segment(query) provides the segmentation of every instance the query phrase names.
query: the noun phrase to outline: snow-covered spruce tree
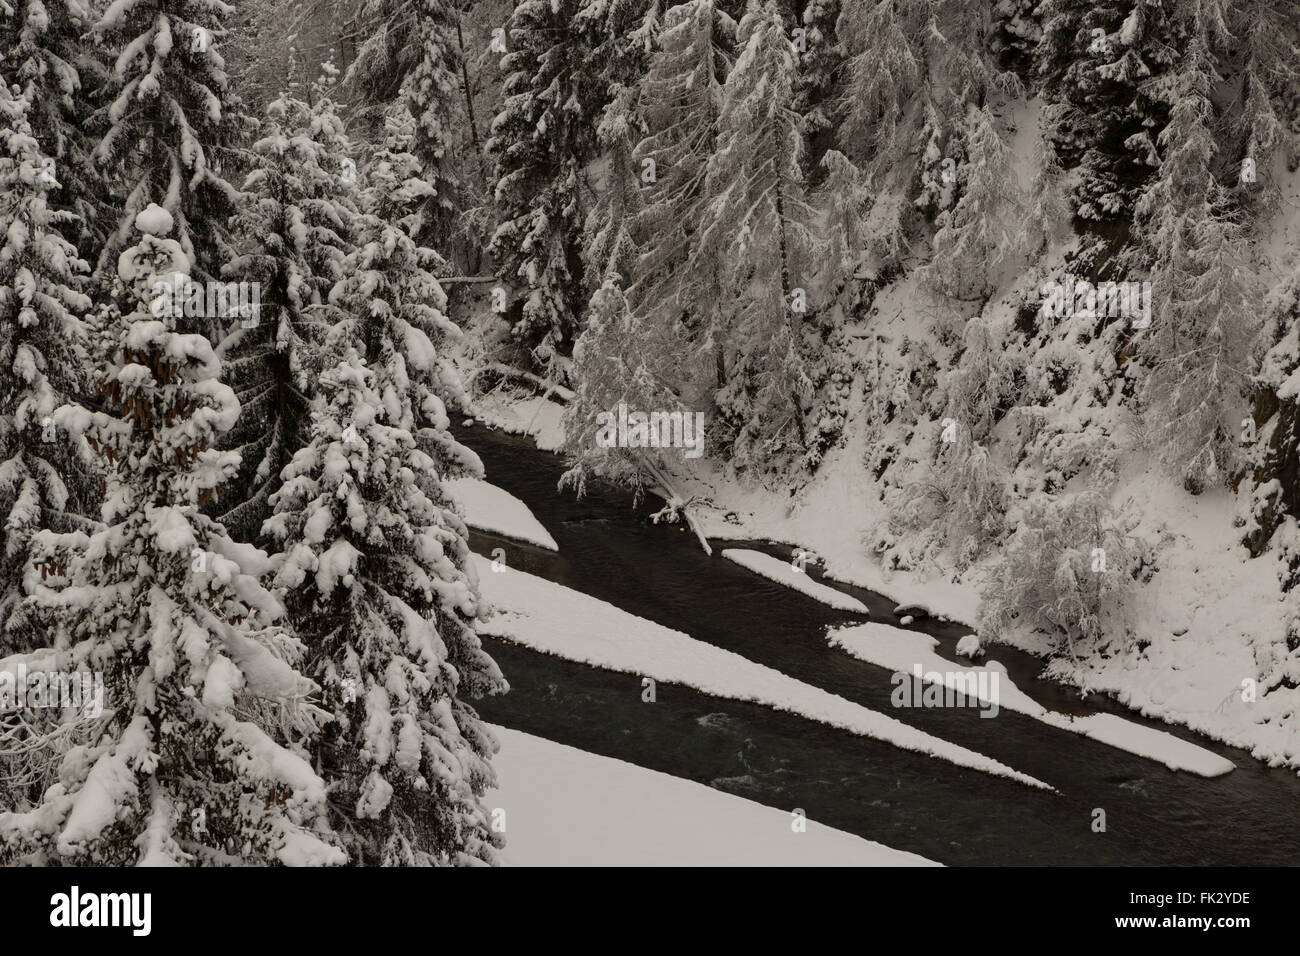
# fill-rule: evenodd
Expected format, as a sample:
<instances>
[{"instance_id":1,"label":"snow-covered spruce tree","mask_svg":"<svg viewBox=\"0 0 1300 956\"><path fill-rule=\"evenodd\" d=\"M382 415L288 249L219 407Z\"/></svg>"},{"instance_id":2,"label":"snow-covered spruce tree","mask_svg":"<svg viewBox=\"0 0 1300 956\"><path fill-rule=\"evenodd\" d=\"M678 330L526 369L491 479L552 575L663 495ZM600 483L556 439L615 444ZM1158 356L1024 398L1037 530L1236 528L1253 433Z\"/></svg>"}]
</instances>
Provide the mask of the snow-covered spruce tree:
<instances>
[{"instance_id":1,"label":"snow-covered spruce tree","mask_svg":"<svg viewBox=\"0 0 1300 956\"><path fill-rule=\"evenodd\" d=\"M1052 105L1049 110L1050 133L1066 166L1083 170L1074 194L1078 213L1084 219L1122 219L1130 216L1147 180L1158 163L1155 143L1169 116L1174 68L1188 39L1172 4L1154 0L1048 0L1037 10L1044 29L1036 56L1036 72Z\"/></svg>"},{"instance_id":2,"label":"snow-covered spruce tree","mask_svg":"<svg viewBox=\"0 0 1300 956\"><path fill-rule=\"evenodd\" d=\"M1043 254L1055 239L1066 235L1071 215L1071 209L1066 191L1064 172L1060 165L1053 142L1046 135L1039 139L1036 168L1026 201L1026 213L1023 221L1025 249L1031 256Z\"/></svg>"},{"instance_id":3,"label":"snow-covered spruce tree","mask_svg":"<svg viewBox=\"0 0 1300 956\"><path fill-rule=\"evenodd\" d=\"M986 299L995 289L1006 266L1024 242L1021 232L1022 198L1010 150L1001 138L990 110L971 106L966 125L966 161L958 170L959 197L954 207L941 213L937 220L938 230L933 239L933 258L925 273L926 284L947 297L965 300Z\"/></svg>"},{"instance_id":4,"label":"snow-covered spruce tree","mask_svg":"<svg viewBox=\"0 0 1300 956\"><path fill-rule=\"evenodd\" d=\"M799 70L795 83L794 109L801 115L807 147L805 158L807 173L811 179L819 176L823 157L835 139L834 102L843 52L836 33L836 25L841 12L842 0L810 0L804 7L801 21L795 29L804 31L794 34L796 44L801 43L802 49L796 46Z\"/></svg>"},{"instance_id":5,"label":"snow-covered spruce tree","mask_svg":"<svg viewBox=\"0 0 1300 956\"><path fill-rule=\"evenodd\" d=\"M1032 71L1035 51L1042 36L1042 25L1036 13L1043 0L996 0L993 6L995 30L991 39L991 47L1001 67L1022 74Z\"/></svg>"},{"instance_id":6,"label":"snow-covered spruce tree","mask_svg":"<svg viewBox=\"0 0 1300 956\"><path fill-rule=\"evenodd\" d=\"M478 273L491 229L492 168L480 135L483 105L495 102L499 81L492 66L512 5L504 0L369 0L358 8L339 13L363 39L346 72L344 84L352 131L368 141L382 137L385 122L399 103L414 120L411 150L420 161L423 176L435 190L424 200L417 241L437 247L463 267Z\"/></svg>"},{"instance_id":7,"label":"snow-covered spruce tree","mask_svg":"<svg viewBox=\"0 0 1300 956\"><path fill-rule=\"evenodd\" d=\"M50 208L69 215L55 223L61 234L76 245L83 258L93 259L103 238L101 221L107 201L102 176L90 158L95 142L93 137L100 124L93 114L92 94L102 78L103 63L83 38L91 23L90 6L79 0L7 0L10 15L0 15L0 72L11 82L18 84L29 103L27 120L45 158L53 161L58 183L46 196Z\"/></svg>"},{"instance_id":8,"label":"snow-covered spruce tree","mask_svg":"<svg viewBox=\"0 0 1300 956\"><path fill-rule=\"evenodd\" d=\"M739 56L725 84L716 151L710 159L704 190L711 198L702 246L720 251L728 317L725 333L714 333L735 356L727 383L715 397L721 418L729 424L732 459L739 467L769 468L784 452L802 454L806 447L805 406L812 397L812 382L807 371L804 315L810 304L801 277L813 258L812 211L806 200L801 161L803 145L800 120L792 105L795 64L793 50L774 0L754 0L739 25Z\"/></svg>"},{"instance_id":9,"label":"snow-covered spruce tree","mask_svg":"<svg viewBox=\"0 0 1300 956\"><path fill-rule=\"evenodd\" d=\"M1244 413L1248 375L1246 363L1257 315L1256 291L1243 229L1209 168L1216 144L1211 127L1213 111L1210 94L1216 77L1207 48L1195 40L1180 76L1176 104L1158 142L1163 151L1159 177L1138 204L1137 219L1139 233L1152 256L1152 327L1144 333L1139 350L1153 368L1145 383L1144 403L1154 418L1154 436L1164 460L1180 474L1189 490L1195 491L1227 479L1239 456L1238 425Z\"/></svg>"},{"instance_id":10,"label":"snow-covered spruce tree","mask_svg":"<svg viewBox=\"0 0 1300 956\"><path fill-rule=\"evenodd\" d=\"M585 48L574 20L580 0L521 0L509 22L510 52L504 57L504 103L494 121L487 149L496 164L496 200L499 222L489 247L505 280L520 285L523 297L510 314L513 335L551 376L562 382L585 300L582 254L584 167L594 153L596 118L587 109L600 98L592 89L595 78L587 74Z\"/></svg>"},{"instance_id":11,"label":"snow-covered spruce tree","mask_svg":"<svg viewBox=\"0 0 1300 956\"><path fill-rule=\"evenodd\" d=\"M899 506L886 522L891 538L909 539L899 551L908 566L935 559L945 552L957 571L964 571L974 560L994 546L1004 532L1009 482L991 434L1006 406L1013 403L1017 366L1005 347L1005 335L979 315L966 323L960 355L953 367L938 382L935 391L943 403L931 460L923 466L922 477L906 486L899 497Z\"/></svg>"},{"instance_id":12,"label":"snow-covered spruce tree","mask_svg":"<svg viewBox=\"0 0 1300 956\"><path fill-rule=\"evenodd\" d=\"M825 232L828 249L827 263L831 269L845 279L855 274L868 247L870 236L867 226L867 218L873 195L864 182L865 176L849 158L837 150L827 150L821 162L824 171L824 180L819 190L826 212Z\"/></svg>"},{"instance_id":13,"label":"snow-covered spruce tree","mask_svg":"<svg viewBox=\"0 0 1300 956\"><path fill-rule=\"evenodd\" d=\"M350 249L358 191L351 147L327 88L318 84L314 106L284 95L269 106L262 136L253 146L255 167L243 186L249 197L235 221L235 232L245 250L226 269L227 279L260 284L257 324L235 329L222 345L226 376L241 402L241 419L226 439L242 458L237 499L220 503L221 520L239 540L253 541L270 511L269 497L279 485L281 471L308 441L309 405L320 373L330 362L326 357L326 337L336 315L328 300L330 290L343 276L343 262Z\"/></svg>"},{"instance_id":14,"label":"snow-covered spruce tree","mask_svg":"<svg viewBox=\"0 0 1300 956\"><path fill-rule=\"evenodd\" d=\"M924 87L926 69L922 31L932 22L932 14L923 0L871 0L867 2L844 4L837 25L837 36L843 48L842 82L837 114L840 146L853 158L863 163L875 179L914 151L915 127L914 101Z\"/></svg>"},{"instance_id":15,"label":"snow-covered spruce tree","mask_svg":"<svg viewBox=\"0 0 1300 956\"><path fill-rule=\"evenodd\" d=\"M892 569L918 568L930 565L960 576L977 559L997 545L1005 530L1009 497L1007 472L987 445L973 439L969 429L958 427L951 433L952 441L940 437L943 433L937 428L932 460L922 465L919 478L904 485L891 500L888 515L882 523L885 533L878 536L878 549L885 567Z\"/></svg>"},{"instance_id":16,"label":"snow-covered spruce tree","mask_svg":"<svg viewBox=\"0 0 1300 956\"><path fill-rule=\"evenodd\" d=\"M407 110L415 121L411 151L419 160L423 177L435 190L424 206L421 227L416 238L423 243L443 248L452 241L457 212L464 207L462 175L455 160L457 143L453 128L459 120L457 108L460 94L461 70L461 52L456 39L458 14L450 0L419 0L415 39L421 50L420 59L404 83L404 96ZM478 150L477 130L470 126L472 149Z\"/></svg>"},{"instance_id":17,"label":"snow-covered spruce tree","mask_svg":"<svg viewBox=\"0 0 1300 956\"><path fill-rule=\"evenodd\" d=\"M940 385L944 401L944 417L952 419L960 430L967 430L976 441L988 441L1003 411L1014 403L1017 361L1007 349L1008 332L981 316L968 320L963 331L962 349L958 360L941 380Z\"/></svg>"},{"instance_id":18,"label":"snow-covered spruce tree","mask_svg":"<svg viewBox=\"0 0 1300 956\"><path fill-rule=\"evenodd\" d=\"M416 445L438 465L437 475L445 478L482 472L477 456L449 436L449 411L466 411L470 404L462 382L442 347L461 338L461 329L446 316L447 298L432 270L444 263L435 251L416 243L411 234L418 222L418 206L432 188L419 177L417 160L409 153L382 147L363 171L363 187L353 235L355 247L344 260L341 279L329 293L328 300L337 310L329 344L341 355L354 346L379 378L379 387L387 402L398 400L410 403ZM399 111L389 129L395 146L410 129ZM430 490L429 495L441 501L443 496Z\"/></svg>"},{"instance_id":19,"label":"snow-covered spruce tree","mask_svg":"<svg viewBox=\"0 0 1300 956\"><path fill-rule=\"evenodd\" d=\"M1217 189L1204 211L1188 222L1188 249L1177 250L1183 261L1167 271L1157 266L1152 283L1185 276L1189 282L1170 298L1162 315L1152 323L1159 338L1153 337L1148 351L1155 363L1146 384L1146 405L1155 413L1156 435L1163 458L1180 473L1190 491L1227 480L1240 458L1239 423L1245 413L1248 376L1245 364L1258 319L1257 292L1243 227L1232 219L1223 196Z\"/></svg>"},{"instance_id":20,"label":"snow-covered spruce tree","mask_svg":"<svg viewBox=\"0 0 1300 956\"><path fill-rule=\"evenodd\" d=\"M344 84L366 118L376 127L381 126L383 116L391 105L402 97L408 78L417 70L428 49L421 41L421 19L428 9L422 1L413 3L406 0L367 0L353 10L358 33L362 38L344 77Z\"/></svg>"},{"instance_id":21,"label":"snow-covered spruce tree","mask_svg":"<svg viewBox=\"0 0 1300 956\"><path fill-rule=\"evenodd\" d=\"M442 419L436 457L422 452L403 361L400 322L380 309L357 318L358 339L374 359L369 364L354 352L322 376L323 395L312 415L312 443L295 456L274 499L276 513L267 523L267 533L282 541L283 561L279 575L300 633L308 642L310 671L319 679L334 720L324 730L314 752L317 768L328 784L331 820L355 863L366 865L411 865L495 862L500 840L493 834L479 797L495 780L488 760L497 744L466 699L506 689L501 673L482 649L473 627L480 605L464 527L441 484L443 478L481 470L474 456L451 438Z\"/></svg>"},{"instance_id":22,"label":"snow-covered spruce tree","mask_svg":"<svg viewBox=\"0 0 1300 956\"><path fill-rule=\"evenodd\" d=\"M632 274L638 254L638 245L633 231L643 202L642 168L635 160L635 148L642 132L636 113L635 102L640 93L636 86L623 87L605 111L597 131L597 137L606 159L604 181L586 217L583 252L586 283L596 287L604 276L612 272L626 282Z\"/></svg>"},{"instance_id":23,"label":"snow-covered spruce tree","mask_svg":"<svg viewBox=\"0 0 1300 956\"><path fill-rule=\"evenodd\" d=\"M590 84L581 90L592 99L586 108L597 114L616 98L622 89L639 85L646 72L657 34L661 27L663 0L581 0L574 16L574 27L582 36L586 70L591 76Z\"/></svg>"},{"instance_id":24,"label":"snow-covered spruce tree","mask_svg":"<svg viewBox=\"0 0 1300 956\"><path fill-rule=\"evenodd\" d=\"M162 206L175 220L176 238L191 261L195 280L217 280L232 255L227 222L240 201L240 194L227 178L243 172L239 144L251 122L238 112L239 104L230 90L220 46L226 34L224 23L235 9L220 0L117 0L103 10L91 33L101 41L119 50L110 81L109 127L93 154L121 184L120 219L100 255L98 269L109 269L130 240L134 217L151 202Z\"/></svg>"},{"instance_id":25,"label":"snow-covered spruce tree","mask_svg":"<svg viewBox=\"0 0 1300 956\"><path fill-rule=\"evenodd\" d=\"M1227 44L1230 49L1245 49L1245 60L1240 69L1239 108L1233 111L1235 132L1238 140L1236 152L1228 154L1240 163L1238 179L1248 196L1262 197L1270 193L1265 189L1251 189L1251 178L1266 179L1275 149L1287 139L1285 118L1288 100L1300 86L1300 22L1291 3L1272 0L1254 0L1231 6L1233 21L1228 27L1232 36L1241 38L1241 45Z\"/></svg>"},{"instance_id":26,"label":"snow-covered spruce tree","mask_svg":"<svg viewBox=\"0 0 1300 956\"><path fill-rule=\"evenodd\" d=\"M32 535L43 529L69 530L70 495L61 473L72 472L65 434L54 427L53 412L82 390L86 359L83 317L92 303L79 289L79 278L88 269L75 250L56 230L58 216L49 206L49 195L58 186L27 120L29 104L25 94L15 96L0 80L0 486L0 654L39 646L42 627L23 601L28 594L23 580L32 570Z\"/></svg>"},{"instance_id":27,"label":"snow-covered spruce tree","mask_svg":"<svg viewBox=\"0 0 1300 956\"><path fill-rule=\"evenodd\" d=\"M81 437L106 460L103 528L92 533L66 571L66 588L37 588L32 600L63 629L67 664L104 674L106 715L95 739L66 753L58 779L32 811L0 815L0 839L10 860L84 865L269 863L333 865L345 857L322 828L325 787L304 758L278 740L313 731L317 714L300 701L315 687L294 668L301 646L274 623L283 610L257 579L270 569L264 553L234 542L198 509L236 469L235 455L213 449L215 437L234 422L239 408L231 390L219 382L220 365L204 335L179 333L167 309L157 307L159 284L188 273L189 259L176 239L164 238L174 227L168 212L152 204L137 216L140 240L121 254L112 296L99 322L104 358L99 374L106 411L60 408L55 421Z\"/></svg>"},{"instance_id":28,"label":"snow-covered spruce tree","mask_svg":"<svg viewBox=\"0 0 1300 956\"><path fill-rule=\"evenodd\" d=\"M736 23L711 0L694 0L668 9L644 85L641 99L646 135L635 151L638 168L653 170L632 230L641 245L627 297L639 328L679 331L678 356L698 349L713 357L715 388L722 388L727 380L725 336L714 337L721 328L721 262L718 248L704 248L704 226L709 215L708 164L716 148L723 84L730 66L726 51L734 45Z\"/></svg>"},{"instance_id":29,"label":"snow-covered spruce tree","mask_svg":"<svg viewBox=\"0 0 1300 956\"><path fill-rule=\"evenodd\" d=\"M646 181L654 182L658 171L641 167L633 154L646 132L640 100L651 47L659 25L659 2L646 4L636 0L589 0L578 10L577 25L587 36L589 70L596 71L608 94L596 131L596 145L604 160L602 180L594 185L596 195L586 216L584 235L585 286L596 289L611 270L625 283L629 280L638 248L632 232Z\"/></svg>"}]
</instances>

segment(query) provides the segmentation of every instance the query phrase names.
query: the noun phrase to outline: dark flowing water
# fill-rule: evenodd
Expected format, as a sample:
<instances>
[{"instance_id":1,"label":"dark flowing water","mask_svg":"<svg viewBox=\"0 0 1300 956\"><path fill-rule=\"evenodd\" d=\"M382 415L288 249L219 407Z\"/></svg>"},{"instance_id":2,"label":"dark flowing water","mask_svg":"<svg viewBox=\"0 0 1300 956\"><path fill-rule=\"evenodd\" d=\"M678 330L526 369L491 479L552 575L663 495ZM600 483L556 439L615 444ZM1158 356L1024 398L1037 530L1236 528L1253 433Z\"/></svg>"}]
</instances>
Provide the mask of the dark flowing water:
<instances>
[{"instance_id":1,"label":"dark flowing water","mask_svg":"<svg viewBox=\"0 0 1300 956\"><path fill-rule=\"evenodd\" d=\"M1240 751L1140 717L1095 696L1082 705L1076 692L1034 678L1041 665L1030 656L1001 648L992 651L1018 686L1047 706L1078 712L1106 710L1173 733L1227 757L1238 769L1216 780L1167 770L1161 765L1008 711L983 720L975 708L892 708L890 672L827 646L826 627L856 619L745 570L715 554L710 558L684 528L650 523L657 501L632 509L630 495L616 488L596 487L581 501L555 487L564 463L523 438L477 426L457 432L483 458L489 480L523 500L558 542L559 555L477 531L470 542L483 555L504 548L509 564L736 653L998 760L1057 788L1054 795L761 706L712 697L682 686L658 684L656 703L642 703L640 678L576 664L494 638L486 642L513 687L509 694L477 702L480 712L492 722L689 779L775 807L801 808L816 821L948 864L1295 865L1300 862L1300 831L1293 824L1300 801L1300 779L1291 771L1267 768ZM922 618L910 627L940 638L939 652L951 659L962 627ZM894 602L866 590L834 584L867 604L874 620L895 624ZM1105 810L1106 832L1093 832L1094 809ZM789 549L762 548L787 557Z\"/></svg>"}]
</instances>

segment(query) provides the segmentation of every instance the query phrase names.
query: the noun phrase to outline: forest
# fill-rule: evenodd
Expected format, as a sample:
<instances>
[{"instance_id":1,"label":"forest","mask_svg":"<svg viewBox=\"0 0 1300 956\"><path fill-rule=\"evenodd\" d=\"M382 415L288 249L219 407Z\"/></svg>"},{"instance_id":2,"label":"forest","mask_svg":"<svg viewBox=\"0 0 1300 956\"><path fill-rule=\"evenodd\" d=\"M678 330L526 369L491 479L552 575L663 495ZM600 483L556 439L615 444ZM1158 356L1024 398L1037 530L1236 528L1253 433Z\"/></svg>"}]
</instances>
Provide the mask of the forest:
<instances>
[{"instance_id":1,"label":"forest","mask_svg":"<svg viewBox=\"0 0 1300 956\"><path fill-rule=\"evenodd\" d=\"M752 537L796 546L793 560L747 558L758 576L861 585L972 633L956 650L971 660L1004 646L1036 655L1052 680L1243 749L1272 767L1300 768L1300 5L1294 0L73 0L0 0L0 813L0 862L11 865L498 865L511 842L492 800L500 733L479 712L513 682L484 639L501 639L499 583L471 536L511 530L476 515L470 497L494 478L473 438L491 426L529 434L564 463L555 494L580 502L600 488L656 500L653 526L699 543Z\"/></svg>"}]
</instances>

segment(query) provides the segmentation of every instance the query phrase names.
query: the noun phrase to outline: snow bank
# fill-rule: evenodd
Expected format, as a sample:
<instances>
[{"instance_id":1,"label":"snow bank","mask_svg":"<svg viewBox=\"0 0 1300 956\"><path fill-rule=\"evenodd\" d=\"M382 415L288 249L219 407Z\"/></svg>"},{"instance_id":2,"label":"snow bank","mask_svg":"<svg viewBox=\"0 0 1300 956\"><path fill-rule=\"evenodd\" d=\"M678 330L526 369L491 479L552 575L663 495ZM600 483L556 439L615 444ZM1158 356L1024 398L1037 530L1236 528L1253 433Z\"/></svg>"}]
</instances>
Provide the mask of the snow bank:
<instances>
[{"instance_id":1,"label":"snow bank","mask_svg":"<svg viewBox=\"0 0 1300 956\"><path fill-rule=\"evenodd\" d=\"M480 398L474 405L475 415L479 420L508 433L527 435L533 438L537 447L544 451L555 451L561 448L564 442L564 431L562 422L565 406L539 394L525 399L513 394L503 399L494 394Z\"/></svg>"},{"instance_id":2,"label":"snow bank","mask_svg":"<svg viewBox=\"0 0 1300 956\"><path fill-rule=\"evenodd\" d=\"M716 696L759 703L946 761L1048 790L1050 786L985 756L929 735L904 723L727 651L631 614L592 597L513 568L493 572L489 559L475 555L482 594L499 612L477 626L481 633L501 637L545 653L617 671L688 686Z\"/></svg>"},{"instance_id":3,"label":"snow bank","mask_svg":"<svg viewBox=\"0 0 1300 956\"><path fill-rule=\"evenodd\" d=\"M479 479L466 477L444 481L443 485L464 509L466 523L472 528L530 543L549 550L559 551L557 543L524 502L503 489Z\"/></svg>"},{"instance_id":4,"label":"snow bank","mask_svg":"<svg viewBox=\"0 0 1300 956\"><path fill-rule=\"evenodd\" d=\"M800 592L834 608L868 616L868 608L855 598L810 578L806 572L797 571L790 563L759 551L744 549L727 549L722 551L722 556L764 577Z\"/></svg>"},{"instance_id":5,"label":"snow bank","mask_svg":"<svg viewBox=\"0 0 1300 956\"><path fill-rule=\"evenodd\" d=\"M808 821L805 833L793 832L791 813L714 790L701 784L559 744L521 732L493 726L502 748L492 761L500 786L483 798L489 811L504 810L506 845L503 857L508 866L934 866L932 861Z\"/></svg>"},{"instance_id":6,"label":"snow bank","mask_svg":"<svg viewBox=\"0 0 1300 956\"><path fill-rule=\"evenodd\" d=\"M1236 768L1232 762L1210 751L1163 731L1156 730L1110 714L1099 714L1077 717L1049 711L1015 686L1006 673L993 660L982 667L962 666L938 655L932 648L939 642L928 635L881 624L866 624L832 630L828 634L831 644L875 665L899 672L910 673L917 664L925 673L977 673L985 669L999 669L997 703L999 707L1030 716L1054 727L1086 736L1121 750L1162 763L1171 770L1183 770L1209 777L1221 776Z\"/></svg>"}]
</instances>

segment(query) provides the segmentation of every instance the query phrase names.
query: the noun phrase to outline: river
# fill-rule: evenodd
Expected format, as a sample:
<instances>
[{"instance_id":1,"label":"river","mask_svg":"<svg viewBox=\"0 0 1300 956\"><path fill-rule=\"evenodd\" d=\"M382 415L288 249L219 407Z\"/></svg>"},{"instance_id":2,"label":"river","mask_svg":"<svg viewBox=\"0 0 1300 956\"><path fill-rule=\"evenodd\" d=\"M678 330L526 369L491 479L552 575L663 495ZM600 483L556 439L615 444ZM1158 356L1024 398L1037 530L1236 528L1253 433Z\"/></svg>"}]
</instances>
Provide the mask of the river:
<instances>
[{"instance_id":1,"label":"river","mask_svg":"<svg viewBox=\"0 0 1300 956\"><path fill-rule=\"evenodd\" d=\"M656 703L642 702L640 677L573 663L497 639L484 641L512 685L508 694L475 702L481 714L495 723L692 780L780 809L801 808L815 821L950 865L1294 865L1300 861L1300 834L1290 817L1300 803L1300 779L1291 771L1266 767L1242 751L1148 720L1095 695L1083 704L1075 691L1036 678L1041 662L1005 647L989 650L1021 688L1047 706L1078 713L1108 711L1173 733L1230 759L1238 769L1215 780L1181 772L1006 710L987 720L970 708L894 709L890 672L827 646L825 627L858 619L747 571L715 554L710 558L682 527L649 522L657 500L633 509L628 492L601 485L581 500L556 488L564 463L524 438L477 426L455 431L484 460L488 480L524 501L559 544L559 554L474 531L470 544L482 555L505 547L509 564L738 654L998 760L1054 786L1060 793L1047 793L755 704L716 698L682 686L658 684ZM923 618L909 626L940 639L939 653L953 660L955 642L968 628ZM891 600L863 589L834 584L869 606L873 620L897 625ZM1093 832L1094 809L1105 810L1106 832ZM789 551L750 542L743 545L786 556Z\"/></svg>"}]
</instances>

